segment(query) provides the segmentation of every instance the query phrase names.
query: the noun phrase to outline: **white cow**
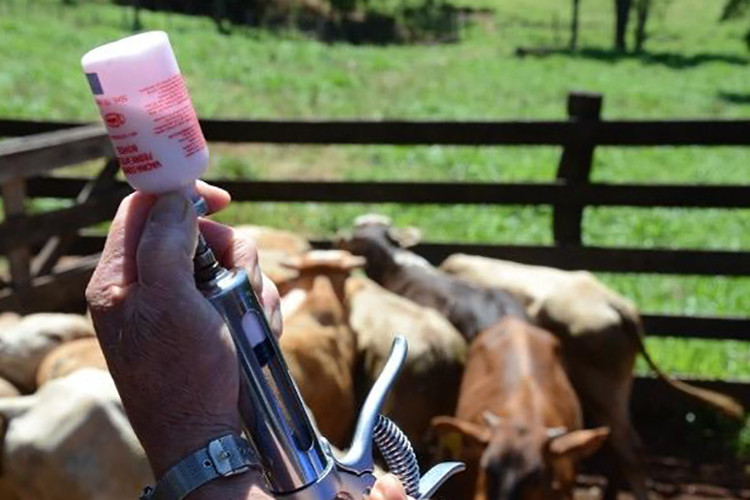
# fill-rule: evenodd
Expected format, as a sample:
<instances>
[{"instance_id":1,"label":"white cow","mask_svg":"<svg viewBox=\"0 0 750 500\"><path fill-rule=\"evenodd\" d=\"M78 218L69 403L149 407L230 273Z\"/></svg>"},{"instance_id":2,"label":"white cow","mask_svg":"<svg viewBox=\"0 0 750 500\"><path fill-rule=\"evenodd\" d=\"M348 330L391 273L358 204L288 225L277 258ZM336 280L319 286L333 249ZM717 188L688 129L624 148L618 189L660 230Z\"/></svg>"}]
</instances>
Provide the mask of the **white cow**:
<instances>
[{"instance_id":1,"label":"white cow","mask_svg":"<svg viewBox=\"0 0 750 500\"><path fill-rule=\"evenodd\" d=\"M0 494L15 500L117 500L125 498L137 498L143 487L154 481L145 455L127 419L110 375L105 371L93 369L82 369L66 377L46 383L35 395L0 399L0 417L7 427L2 454L2 474L0 482Z\"/></svg>"},{"instance_id":2,"label":"white cow","mask_svg":"<svg viewBox=\"0 0 750 500\"><path fill-rule=\"evenodd\" d=\"M27 315L18 322L0 330L0 377L5 378L18 387L23 392L32 392L36 387L36 374L39 366L46 355L58 346L67 341L84 337L93 337L95 333L91 321L83 316L74 314L45 313Z\"/></svg>"}]
</instances>

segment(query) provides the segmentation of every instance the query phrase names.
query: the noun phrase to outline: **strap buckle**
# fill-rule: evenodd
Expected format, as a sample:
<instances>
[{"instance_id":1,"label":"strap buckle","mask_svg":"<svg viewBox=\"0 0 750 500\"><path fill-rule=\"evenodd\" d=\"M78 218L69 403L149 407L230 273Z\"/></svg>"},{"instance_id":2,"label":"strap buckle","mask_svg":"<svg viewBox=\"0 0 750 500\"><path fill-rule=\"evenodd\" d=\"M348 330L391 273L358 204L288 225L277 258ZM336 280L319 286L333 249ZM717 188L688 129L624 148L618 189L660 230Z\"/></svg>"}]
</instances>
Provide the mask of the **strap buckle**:
<instances>
[{"instance_id":1,"label":"strap buckle","mask_svg":"<svg viewBox=\"0 0 750 500\"><path fill-rule=\"evenodd\" d=\"M207 448L207 451L214 468L219 475L225 477L236 475L245 472L251 468L247 464L249 456L246 452L249 448L246 446L238 446L236 441L230 434L210 442ZM233 453L238 455L233 462L232 457Z\"/></svg>"}]
</instances>

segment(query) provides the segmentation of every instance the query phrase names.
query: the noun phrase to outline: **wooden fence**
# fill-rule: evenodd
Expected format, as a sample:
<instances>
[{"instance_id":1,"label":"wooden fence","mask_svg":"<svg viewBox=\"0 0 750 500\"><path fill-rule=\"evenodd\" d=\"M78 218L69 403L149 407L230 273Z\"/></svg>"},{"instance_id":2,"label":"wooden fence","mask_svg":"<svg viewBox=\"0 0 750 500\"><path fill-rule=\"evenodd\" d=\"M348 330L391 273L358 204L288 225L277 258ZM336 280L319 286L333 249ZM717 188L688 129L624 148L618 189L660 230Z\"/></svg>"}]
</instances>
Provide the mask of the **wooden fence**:
<instances>
[{"instance_id":1,"label":"wooden fence","mask_svg":"<svg viewBox=\"0 0 750 500\"><path fill-rule=\"evenodd\" d=\"M750 207L750 185L644 185L591 183L590 178L594 149L599 146L750 146L750 120L716 121L601 121L602 96L578 92L568 97L568 121L480 122L251 121L205 120L201 122L207 141L235 143L413 145L489 146L559 146L563 149L554 183L480 183L228 181L215 182L230 191L235 201L291 202L525 205L552 205L554 246L423 243L415 249L434 263L457 251L561 268L630 273L658 273L713 276L750 276L750 252L592 247L582 244L582 213L586 206L677 207L734 209ZM0 289L0 309L25 312L65 308L72 301L79 300L104 242L101 236L81 236L78 230L110 219L129 187L115 179L117 168L106 133L101 126L78 123L0 120L0 137L17 137L0 142L0 172L5 220L0 226L0 253L8 257L12 280ZM649 335L750 341L750 317L706 317L647 314L643 318ZM47 175L57 168L104 158L103 170L94 178L61 178ZM69 208L34 214L26 213L24 199L40 197L76 200ZM750 384L723 384L722 389L750 403ZM71 266L56 265L64 255L87 256ZM315 244L324 248L330 242L320 241Z\"/></svg>"}]
</instances>

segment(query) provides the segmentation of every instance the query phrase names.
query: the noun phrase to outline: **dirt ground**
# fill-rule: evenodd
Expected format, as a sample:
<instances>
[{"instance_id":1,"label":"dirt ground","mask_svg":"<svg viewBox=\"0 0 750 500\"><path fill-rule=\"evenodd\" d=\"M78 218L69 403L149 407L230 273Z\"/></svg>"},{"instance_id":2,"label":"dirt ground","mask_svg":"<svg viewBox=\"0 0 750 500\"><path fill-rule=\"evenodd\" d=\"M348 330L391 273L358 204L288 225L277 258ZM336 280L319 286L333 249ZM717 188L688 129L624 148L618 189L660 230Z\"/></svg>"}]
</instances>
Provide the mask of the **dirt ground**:
<instances>
[{"instance_id":1,"label":"dirt ground","mask_svg":"<svg viewBox=\"0 0 750 500\"><path fill-rule=\"evenodd\" d=\"M696 464L683 459L667 457L655 457L647 459L647 473L651 479L650 487L651 493L650 497L654 499L687 500L710 499L729 499L750 500L750 463L710 463ZM580 474L578 480L578 486L575 492L575 500L598 500L602 498L602 493L607 481L601 476L593 474ZM630 500L634 498L629 493L620 492L617 500Z\"/></svg>"}]
</instances>

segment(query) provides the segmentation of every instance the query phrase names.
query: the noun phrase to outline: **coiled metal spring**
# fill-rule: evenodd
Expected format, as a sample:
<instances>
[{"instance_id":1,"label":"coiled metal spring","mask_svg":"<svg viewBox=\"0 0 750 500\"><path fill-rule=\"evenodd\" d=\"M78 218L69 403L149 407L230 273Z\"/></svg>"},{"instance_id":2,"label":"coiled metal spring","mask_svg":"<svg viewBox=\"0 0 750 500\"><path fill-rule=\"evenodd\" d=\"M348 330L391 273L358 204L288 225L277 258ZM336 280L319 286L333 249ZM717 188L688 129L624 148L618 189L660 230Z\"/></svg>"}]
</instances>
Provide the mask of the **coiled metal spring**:
<instances>
[{"instance_id":1,"label":"coiled metal spring","mask_svg":"<svg viewBox=\"0 0 750 500\"><path fill-rule=\"evenodd\" d=\"M374 430L373 438L381 453L387 465L390 472L400 479L408 495L417 498L419 490L420 472L415 454L409 440L396 424L380 414Z\"/></svg>"}]
</instances>

